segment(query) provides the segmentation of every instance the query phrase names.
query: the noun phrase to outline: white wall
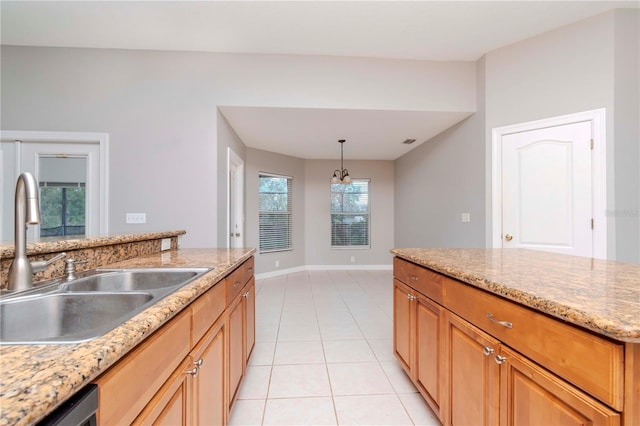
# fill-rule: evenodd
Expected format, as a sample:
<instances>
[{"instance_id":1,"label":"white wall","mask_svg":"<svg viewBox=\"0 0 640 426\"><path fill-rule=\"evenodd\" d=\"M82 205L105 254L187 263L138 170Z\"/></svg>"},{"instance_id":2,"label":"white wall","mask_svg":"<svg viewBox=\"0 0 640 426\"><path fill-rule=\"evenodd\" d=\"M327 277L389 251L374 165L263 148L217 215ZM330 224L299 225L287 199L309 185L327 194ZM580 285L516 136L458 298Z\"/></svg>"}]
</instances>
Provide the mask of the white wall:
<instances>
[{"instance_id":1,"label":"white wall","mask_svg":"<svg viewBox=\"0 0 640 426\"><path fill-rule=\"evenodd\" d=\"M305 200L305 214L306 218L305 237L305 264L311 266L334 265L391 265L392 257L388 250L394 247L394 161L353 161L346 159L345 166L353 178L370 178L370 239L371 247L366 249L331 249L330 194L330 179L334 171L339 165L339 160L305 160L305 191L308 195ZM355 262L351 262L351 256L355 256Z\"/></svg>"},{"instance_id":2,"label":"white wall","mask_svg":"<svg viewBox=\"0 0 640 426\"><path fill-rule=\"evenodd\" d=\"M305 167L304 160L298 158L250 148L246 149L245 173L246 201L245 208L247 245L259 249L259 226L258 203L259 172L277 174L293 177L292 232L292 250L262 254L257 250L255 256L255 268L257 273L264 273L295 268L304 266L305 252L305 230L307 222L305 205L307 197L307 191L305 181ZM279 267L275 267L275 260L279 260Z\"/></svg>"},{"instance_id":3,"label":"white wall","mask_svg":"<svg viewBox=\"0 0 640 426\"><path fill-rule=\"evenodd\" d=\"M638 215L628 214L623 219L620 212L638 212L638 165L635 161L638 156L638 120L638 39L637 10L618 10L576 23L491 52L486 55L486 130L487 150L491 145L490 133L492 128L556 116L601 108L607 108L607 209L609 213L608 234L608 258L625 261L640 262L638 238ZM490 160L487 164L487 174L492 173ZM487 189L487 202L490 202L490 185ZM492 227L487 217L487 228Z\"/></svg>"},{"instance_id":4,"label":"white wall","mask_svg":"<svg viewBox=\"0 0 640 426\"><path fill-rule=\"evenodd\" d=\"M484 79L484 60L480 60L477 65L477 97L478 103L475 114L440 134L396 160L395 175L396 188L395 221L396 247L447 247L452 248L485 247L485 200ZM461 223L461 213L470 213L471 223Z\"/></svg>"},{"instance_id":5,"label":"white wall","mask_svg":"<svg viewBox=\"0 0 640 426\"><path fill-rule=\"evenodd\" d=\"M490 246L492 239L491 208L491 130L497 127L600 108L607 108L607 162L608 258L640 263L640 202L640 180L638 164L640 139L639 39L638 10L616 10L489 52L477 64L477 113L397 160L396 167L396 245L427 247L475 247ZM460 212L471 212L471 224L459 223Z\"/></svg>"},{"instance_id":6,"label":"white wall","mask_svg":"<svg viewBox=\"0 0 640 426\"><path fill-rule=\"evenodd\" d=\"M351 161L347 160L345 164L354 178L371 178L370 192L371 220L371 247L366 249L331 249L330 230L330 178L339 160L307 160L250 148L246 149L246 211L247 237L249 245L258 247L258 172L265 172L285 175L293 177L293 250L262 254L256 253L256 270L259 274L302 267L337 266L358 267L364 265L368 267L381 265L390 266L392 262L392 257L389 251L394 245L394 161ZM351 262L351 256L355 256L355 262ZM274 266L277 259L279 266Z\"/></svg>"},{"instance_id":7,"label":"white wall","mask_svg":"<svg viewBox=\"0 0 640 426\"><path fill-rule=\"evenodd\" d=\"M220 152L235 139L226 130L219 130L218 105L375 109L471 111L475 104L475 64L471 62L438 62L302 56L221 54L97 49L42 48L2 46L0 63L2 128L6 130L76 131L107 132L110 139L110 174L109 231L115 233L173 229L187 229L187 235L181 239L181 247L215 247L223 240L218 234L227 221L218 213L227 209L220 202L226 199L226 186L221 181ZM147 212L147 223L143 225L126 225L125 212Z\"/></svg>"}]
</instances>

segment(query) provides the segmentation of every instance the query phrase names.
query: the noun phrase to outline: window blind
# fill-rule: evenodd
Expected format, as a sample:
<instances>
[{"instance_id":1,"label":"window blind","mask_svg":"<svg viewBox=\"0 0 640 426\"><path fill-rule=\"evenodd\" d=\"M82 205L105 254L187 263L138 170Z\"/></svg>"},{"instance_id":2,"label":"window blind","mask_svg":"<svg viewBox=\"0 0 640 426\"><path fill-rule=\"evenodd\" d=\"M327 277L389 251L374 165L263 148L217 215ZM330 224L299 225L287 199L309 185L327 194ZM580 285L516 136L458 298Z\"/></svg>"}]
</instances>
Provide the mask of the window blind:
<instances>
[{"instance_id":1,"label":"window blind","mask_svg":"<svg viewBox=\"0 0 640 426\"><path fill-rule=\"evenodd\" d=\"M358 247L370 247L370 230L369 179L353 179L351 183L347 185L341 184L331 184L331 244L332 248Z\"/></svg>"},{"instance_id":2,"label":"window blind","mask_svg":"<svg viewBox=\"0 0 640 426\"><path fill-rule=\"evenodd\" d=\"M264 173L259 173L259 249L261 253L267 252L292 250L292 177L276 175Z\"/></svg>"}]
</instances>

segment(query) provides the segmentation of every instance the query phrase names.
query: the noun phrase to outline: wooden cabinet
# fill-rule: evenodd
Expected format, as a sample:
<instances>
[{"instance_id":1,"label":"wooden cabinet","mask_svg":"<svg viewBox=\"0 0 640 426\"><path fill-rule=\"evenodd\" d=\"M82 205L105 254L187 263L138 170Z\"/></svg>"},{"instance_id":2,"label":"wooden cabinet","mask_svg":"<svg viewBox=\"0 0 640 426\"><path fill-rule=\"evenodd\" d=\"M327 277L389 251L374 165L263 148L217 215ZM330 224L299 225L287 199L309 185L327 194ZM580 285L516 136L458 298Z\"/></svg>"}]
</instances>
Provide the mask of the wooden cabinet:
<instances>
[{"instance_id":1,"label":"wooden cabinet","mask_svg":"<svg viewBox=\"0 0 640 426\"><path fill-rule=\"evenodd\" d=\"M225 363L224 344L226 332L226 322L222 318L209 330L205 336L191 353L192 366L198 368L197 374L191 377L191 394L193 399L192 408L192 423L196 425L221 425L226 424L227 416L225 397L225 384L224 380L225 370Z\"/></svg>"},{"instance_id":2,"label":"wooden cabinet","mask_svg":"<svg viewBox=\"0 0 640 426\"><path fill-rule=\"evenodd\" d=\"M255 340L255 281L253 277L253 257L201 296L98 378L99 396L98 425L127 424L150 425L223 425L227 423L229 411L234 397L243 377L248 357ZM241 280L242 287L234 286L237 279Z\"/></svg>"},{"instance_id":3,"label":"wooden cabinet","mask_svg":"<svg viewBox=\"0 0 640 426\"><path fill-rule=\"evenodd\" d=\"M501 393L500 398L501 424L510 426L521 425L554 425L577 426L583 425L606 426L620 425L620 415L615 411L596 401L581 391L559 379L527 358L508 348L502 348L500 355L502 360L501 369Z\"/></svg>"},{"instance_id":4,"label":"wooden cabinet","mask_svg":"<svg viewBox=\"0 0 640 426\"><path fill-rule=\"evenodd\" d=\"M255 281L252 276L249 281L235 297L228 309L228 322L229 326L228 341L228 357L230 365L229 370L229 410L234 403L239 386L246 371L247 362L255 342Z\"/></svg>"},{"instance_id":5,"label":"wooden cabinet","mask_svg":"<svg viewBox=\"0 0 640 426\"><path fill-rule=\"evenodd\" d=\"M624 418L620 413L627 389L637 393L631 386L624 387L624 346L541 314L463 283L441 276L439 292L432 271L421 273L418 265L396 258L394 264L394 353L413 382L445 425L540 425L544 424L581 425L619 425ZM632 410L625 424L632 425L635 403L628 404Z\"/></svg>"},{"instance_id":6,"label":"wooden cabinet","mask_svg":"<svg viewBox=\"0 0 640 426\"><path fill-rule=\"evenodd\" d=\"M191 371L192 363L191 358L186 358L179 366L146 406L132 424L135 425L161 425L184 426L191 424L189 381L190 377L188 372ZM106 422L99 421L100 424L106 424Z\"/></svg>"},{"instance_id":7,"label":"wooden cabinet","mask_svg":"<svg viewBox=\"0 0 640 426\"><path fill-rule=\"evenodd\" d=\"M435 412L439 414L442 382L441 378L442 352L441 348L442 318L442 308L431 300L421 295L395 278L393 291L394 303L394 353L405 371L414 382L420 392Z\"/></svg>"}]
</instances>

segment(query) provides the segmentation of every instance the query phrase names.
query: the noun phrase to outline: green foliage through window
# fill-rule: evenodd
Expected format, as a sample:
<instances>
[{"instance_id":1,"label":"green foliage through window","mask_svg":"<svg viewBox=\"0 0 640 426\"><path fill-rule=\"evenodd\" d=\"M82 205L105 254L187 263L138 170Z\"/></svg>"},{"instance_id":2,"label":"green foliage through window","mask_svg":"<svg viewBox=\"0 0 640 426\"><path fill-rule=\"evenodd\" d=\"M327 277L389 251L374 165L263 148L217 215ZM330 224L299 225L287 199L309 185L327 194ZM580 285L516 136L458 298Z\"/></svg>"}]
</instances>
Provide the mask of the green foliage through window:
<instances>
[{"instance_id":1,"label":"green foliage through window","mask_svg":"<svg viewBox=\"0 0 640 426\"><path fill-rule=\"evenodd\" d=\"M40 236L45 237L52 236L85 235L85 227L86 189L84 184L48 183L41 183L40 192L40 207L41 213Z\"/></svg>"},{"instance_id":2,"label":"green foliage through window","mask_svg":"<svg viewBox=\"0 0 640 426\"><path fill-rule=\"evenodd\" d=\"M331 247L366 247L370 246L369 236L370 224L369 188L370 180L366 179L353 179L351 183L347 185L341 184L331 184Z\"/></svg>"}]
</instances>

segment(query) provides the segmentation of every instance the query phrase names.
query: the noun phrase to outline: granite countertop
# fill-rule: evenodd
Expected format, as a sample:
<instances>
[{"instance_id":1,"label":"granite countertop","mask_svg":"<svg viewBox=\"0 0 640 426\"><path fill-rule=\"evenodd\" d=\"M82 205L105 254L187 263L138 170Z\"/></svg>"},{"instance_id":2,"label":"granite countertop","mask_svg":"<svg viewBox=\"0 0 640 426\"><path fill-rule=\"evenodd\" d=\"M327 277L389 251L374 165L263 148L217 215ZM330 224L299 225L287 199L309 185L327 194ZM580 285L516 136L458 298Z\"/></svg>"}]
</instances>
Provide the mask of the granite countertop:
<instances>
[{"instance_id":1,"label":"granite countertop","mask_svg":"<svg viewBox=\"0 0 640 426\"><path fill-rule=\"evenodd\" d=\"M167 237L173 237L186 234L186 230L178 230L176 231L168 231L150 232L131 234L108 234L97 236L73 236L59 237L61 236L43 238L35 242L30 242L26 247L27 254L30 255L81 249L100 247L106 244L112 245L117 244L140 241L146 239L159 239ZM13 241L9 242L4 242L0 241L0 258L15 257L15 247Z\"/></svg>"},{"instance_id":2,"label":"granite countertop","mask_svg":"<svg viewBox=\"0 0 640 426\"><path fill-rule=\"evenodd\" d=\"M521 249L438 249L401 248L390 250L396 256L424 266L461 281L600 334L622 342L640 343L640 265Z\"/></svg>"},{"instance_id":3,"label":"granite countertop","mask_svg":"<svg viewBox=\"0 0 640 426\"><path fill-rule=\"evenodd\" d=\"M102 337L84 343L60 345L0 345L0 425L22 425L36 422L107 369L201 294L205 292L254 253L255 249L180 249L149 255L104 266L121 268L150 267L204 267L215 268L160 301Z\"/></svg>"}]
</instances>

